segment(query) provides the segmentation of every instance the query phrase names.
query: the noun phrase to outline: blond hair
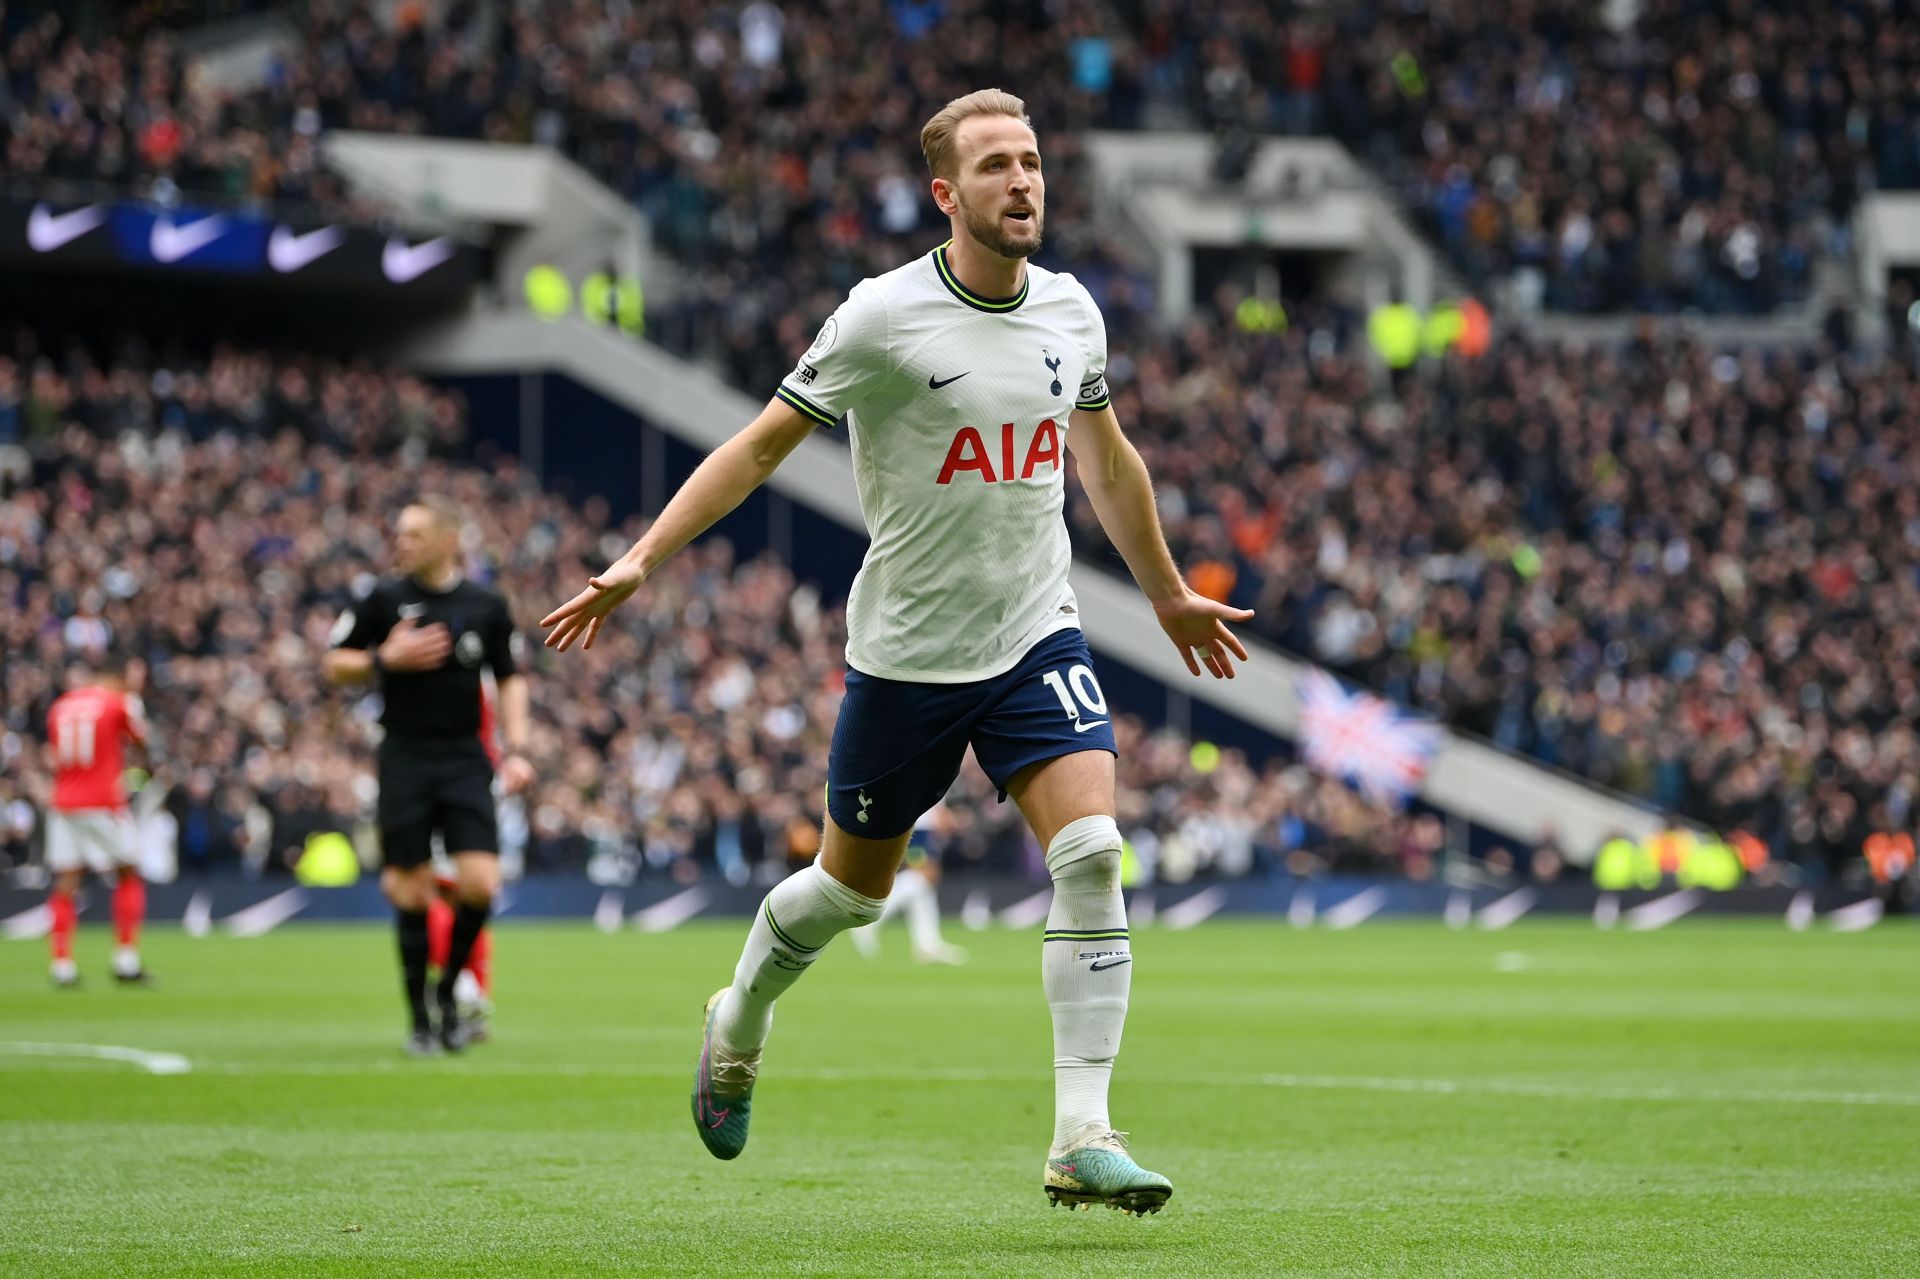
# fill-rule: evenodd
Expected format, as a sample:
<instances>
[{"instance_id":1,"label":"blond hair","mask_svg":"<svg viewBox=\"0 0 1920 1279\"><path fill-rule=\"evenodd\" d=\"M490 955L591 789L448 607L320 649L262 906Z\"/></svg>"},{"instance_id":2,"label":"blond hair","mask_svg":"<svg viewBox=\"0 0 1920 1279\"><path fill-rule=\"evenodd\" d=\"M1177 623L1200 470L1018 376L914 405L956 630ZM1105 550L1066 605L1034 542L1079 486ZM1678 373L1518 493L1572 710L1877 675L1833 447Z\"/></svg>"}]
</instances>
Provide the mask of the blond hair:
<instances>
[{"instance_id":1,"label":"blond hair","mask_svg":"<svg viewBox=\"0 0 1920 1279\"><path fill-rule=\"evenodd\" d=\"M921 131L921 144L931 175L950 181L957 177L955 154L955 138L959 124L968 118L987 115L1010 116L1031 128L1032 124L1025 111L1024 101L998 87L975 91L952 100L931 117Z\"/></svg>"}]
</instances>

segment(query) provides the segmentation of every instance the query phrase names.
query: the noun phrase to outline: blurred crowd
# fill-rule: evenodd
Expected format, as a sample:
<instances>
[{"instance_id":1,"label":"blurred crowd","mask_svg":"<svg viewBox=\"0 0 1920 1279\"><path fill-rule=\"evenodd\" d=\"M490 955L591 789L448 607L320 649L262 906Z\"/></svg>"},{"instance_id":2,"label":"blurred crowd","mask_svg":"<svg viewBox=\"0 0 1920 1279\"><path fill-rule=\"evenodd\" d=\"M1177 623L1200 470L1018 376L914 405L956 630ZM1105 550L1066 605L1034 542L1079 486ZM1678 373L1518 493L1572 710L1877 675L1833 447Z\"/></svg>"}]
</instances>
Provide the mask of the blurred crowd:
<instances>
[{"instance_id":1,"label":"blurred crowd","mask_svg":"<svg viewBox=\"0 0 1920 1279\"><path fill-rule=\"evenodd\" d=\"M1115 408L1150 465L1175 554L1201 590L1259 610L1255 625L1280 644L1492 741L1723 830L1747 829L1794 862L1835 865L1856 855L1868 832L1910 828L1920 764L1920 454L1920 379L1911 363L1832 349L1727 353L1645 335L1621 348L1543 347L1512 340L1381 393L1333 314L1276 336L1242 333L1224 316L1201 316L1168 338L1114 359ZM1119 568L1083 495L1070 485L1069 517L1079 543Z\"/></svg>"},{"instance_id":2,"label":"blurred crowd","mask_svg":"<svg viewBox=\"0 0 1920 1279\"><path fill-rule=\"evenodd\" d=\"M661 319L669 344L724 353L742 384L771 384L761 353L784 348L792 318L917 250L931 226L916 141L919 124L950 96L993 82L1022 93L1043 131L1052 165L1071 167L1079 131L1195 119L1220 139L1220 177L1235 179L1253 138L1267 131L1333 134L1391 178L1477 291L1511 282L1517 302L1563 310L1759 312L1806 295L1819 257L1847 246L1848 220L1864 187L1920 187L1920 21L1909 2L1644 0L1630 26L1612 31L1597 0L1531 0L1517 9L1391 0L1341 7L1245 0L1182 6L1162 0L842 0L804 6L761 0L703 6L563 0L493 5L312 0L286 7L301 35L262 85L230 92L199 73L151 8L27 3L0 14L0 152L9 173L97 179L159 195L346 203L316 149L325 129L396 130L558 147L635 202L701 288ZM1065 184L1053 193L1063 260L1097 267L1108 257L1077 214L1086 197Z\"/></svg>"},{"instance_id":3,"label":"blurred crowd","mask_svg":"<svg viewBox=\"0 0 1920 1279\"><path fill-rule=\"evenodd\" d=\"M1395 179L1475 283L1516 281L1559 309L1761 310L1801 293L1865 187L1920 185L1919 41L1910 4L1649 1L1618 35L1590 2L1539 0L1498 13L1442 4L1176 6L1161 0L834 0L826 5L399 4L315 0L293 8L303 38L262 87L234 95L197 81L170 31L100 6L21 3L0 10L0 170L128 184L156 196L341 201L314 149L327 128L399 129L559 147L639 204L695 288L650 319L650 335L677 350L717 353L737 386L768 391L852 284L921 252L936 237L916 145L919 123L951 95L996 80L1026 95L1055 169L1073 170L1078 129L1141 125L1153 103L1181 99L1227 143L1269 130L1332 132ZM1201 589L1254 606L1271 639L1506 746L1722 829L1747 828L1795 862L1842 861L1868 831L1910 826L1915 783L1920 535L1913 369L1828 347L1765 357L1641 339L1621 349L1505 345L1383 394L1369 379L1349 314L1295 306L1281 332L1246 332L1226 295L1171 334L1151 322L1151 291L1092 233L1087 183L1052 188L1046 264L1072 266L1107 314L1115 404L1155 473L1171 540ZM66 657L107 641L150 655L156 717L178 719L169 769L186 858L276 864L301 830L365 816L370 716L318 687L313 655L338 609L381 567L385 520L411 489L450 491L476 515L471 574L499 581L525 617L631 540L592 505L575 515L504 460L469 466L458 398L395 372L227 350L198 365L130 347L99 359L19 339L0 361L0 621L8 759L20 760ZM839 669L839 614L770 563L737 564L719 547L690 554L595 655L539 669L542 790L519 818L531 864L733 868L806 854ZM1168 876L1311 862L1429 868L1442 840L1431 820L1381 813L1295 768L1254 769L1231 751L1200 772L1186 742L1124 726L1129 832ZM971 770L955 803L958 855L1003 870L1026 864L1011 818ZM12 831L41 780L9 768L0 810ZM1068 513L1083 548L1105 551L1089 506L1076 494Z\"/></svg>"},{"instance_id":4,"label":"blurred crowd","mask_svg":"<svg viewBox=\"0 0 1920 1279\"><path fill-rule=\"evenodd\" d=\"M0 361L0 859L28 856L50 785L39 746L47 705L93 654L112 649L145 661L145 699L160 740L155 779L165 789L183 873L282 873L314 832L368 833L378 701L328 689L318 661L339 613L385 569L391 516L416 492L447 493L469 514L466 573L503 589L524 625L631 544L637 525L614 526L598 500L574 510L504 459L464 462L466 419L458 396L390 370L221 349L203 364L161 358L133 343L98 362L81 350L42 350L23 336ZM507 805L503 828L531 871L687 877L711 869L737 880L814 853L830 733L843 687L843 612L768 558L737 564L726 542L708 542L677 556L587 652L557 656L531 644L537 787L527 802ZM1442 845L1437 821L1374 809L1344 788L1282 763L1265 768L1124 716L1115 722L1122 744L1123 822L1145 866L1164 880L1326 867L1433 875ZM940 831L952 865L1042 875L1015 811L970 763Z\"/></svg>"},{"instance_id":5,"label":"blurred crowd","mask_svg":"<svg viewBox=\"0 0 1920 1279\"><path fill-rule=\"evenodd\" d=\"M1134 124L1142 106L1133 48L1100 0L840 0L808 7L762 0L696 8L658 3L400 4L387 13L359 0L311 0L287 8L301 29L294 55L276 61L265 85L234 93L195 75L168 27L108 11L89 24L43 3L0 18L0 172L105 181L163 199L292 200L345 208L343 189L319 161L319 137L333 128L418 133L546 145L566 153L640 208L693 287L649 320L656 341L720 360L738 384L771 387L787 370L778 353L809 341L808 317L831 309L852 284L923 250L938 218L926 197L918 129L948 99L991 82L1017 89L1047 134L1050 165L1071 166L1077 129ZM1091 236L1085 190L1063 186L1053 199L1053 251L1096 273L1110 256Z\"/></svg>"},{"instance_id":6,"label":"blurred crowd","mask_svg":"<svg viewBox=\"0 0 1920 1279\"><path fill-rule=\"evenodd\" d=\"M1759 312L1806 294L1817 258L1848 245L1848 220L1864 187L1920 187L1920 15L1908 0L1863 5L1842 0L1642 0L1617 32L1599 0L1539 0L1491 8L1455 0L1387 0L1343 6L1239 0L1201 6L1120 0L1136 14L1149 86L1181 97L1230 144L1265 131L1336 135L1394 182L1476 289L1509 280L1525 303L1572 311Z\"/></svg>"}]
</instances>

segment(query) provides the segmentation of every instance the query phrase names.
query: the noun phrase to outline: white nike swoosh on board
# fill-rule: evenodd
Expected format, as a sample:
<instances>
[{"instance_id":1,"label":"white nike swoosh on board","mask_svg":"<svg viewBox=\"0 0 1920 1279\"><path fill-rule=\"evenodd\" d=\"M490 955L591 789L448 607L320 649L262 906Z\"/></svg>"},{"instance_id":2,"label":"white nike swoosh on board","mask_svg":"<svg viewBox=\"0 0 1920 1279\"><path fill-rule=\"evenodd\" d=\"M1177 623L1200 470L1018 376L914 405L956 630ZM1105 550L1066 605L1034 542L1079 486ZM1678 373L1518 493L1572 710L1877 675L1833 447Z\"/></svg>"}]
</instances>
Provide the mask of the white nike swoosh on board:
<instances>
[{"instance_id":1,"label":"white nike swoosh on board","mask_svg":"<svg viewBox=\"0 0 1920 1279\"><path fill-rule=\"evenodd\" d=\"M1074 725L1076 732L1082 733L1106 724L1110 721L1102 720L1084 723L1076 721Z\"/></svg>"},{"instance_id":2,"label":"white nike swoosh on board","mask_svg":"<svg viewBox=\"0 0 1920 1279\"><path fill-rule=\"evenodd\" d=\"M163 263L177 262L211 244L227 232L227 220L224 216L215 214L183 226L177 226L168 218L157 219L152 228L149 246L151 254L156 261Z\"/></svg>"},{"instance_id":3,"label":"white nike swoosh on board","mask_svg":"<svg viewBox=\"0 0 1920 1279\"><path fill-rule=\"evenodd\" d=\"M300 234L283 225L275 226L268 245L268 259L272 268L279 273L291 273L302 269L339 246L344 241L344 232L339 228L331 226Z\"/></svg>"},{"instance_id":4,"label":"white nike swoosh on board","mask_svg":"<svg viewBox=\"0 0 1920 1279\"><path fill-rule=\"evenodd\" d=\"M455 254L455 247L450 238L442 236L411 247L399 238L390 238L382 252L382 271L390 281L397 284L408 283L450 259Z\"/></svg>"},{"instance_id":5,"label":"white nike swoosh on board","mask_svg":"<svg viewBox=\"0 0 1920 1279\"><path fill-rule=\"evenodd\" d=\"M30 214L26 233L29 247L36 252L50 252L67 244L103 224L106 218L106 211L100 206L91 206L55 215L45 203L35 205Z\"/></svg>"}]
</instances>

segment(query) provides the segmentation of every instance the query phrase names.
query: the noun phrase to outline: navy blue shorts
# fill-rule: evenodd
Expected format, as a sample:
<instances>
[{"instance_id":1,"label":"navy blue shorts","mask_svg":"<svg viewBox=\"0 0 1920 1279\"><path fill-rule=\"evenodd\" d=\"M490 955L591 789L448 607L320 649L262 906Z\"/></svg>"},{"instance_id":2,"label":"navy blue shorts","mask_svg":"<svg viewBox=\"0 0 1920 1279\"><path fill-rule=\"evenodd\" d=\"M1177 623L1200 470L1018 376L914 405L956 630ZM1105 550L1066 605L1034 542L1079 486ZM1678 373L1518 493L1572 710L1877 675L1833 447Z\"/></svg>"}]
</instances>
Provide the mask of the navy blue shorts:
<instances>
[{"instance_id":1,"label":"navy blue shorts","mask_svg":"<svg viewBox=\"0 0 1920 1279\"><path fill-rule=\"evenodd\" d=\"M981 681L941 684L887 680L850 669L830 751L828 811L840 828L861 838L886 839L908 831L920 816L942 798L957 776L968 745L1004 800L1008 781L1021 769L1036 762L1086 750L1117 751L1106 700L1097 680L1083 633L1078 628L1059 631L1039 642L1007 673Z\"/></svg>"}]
</instances>

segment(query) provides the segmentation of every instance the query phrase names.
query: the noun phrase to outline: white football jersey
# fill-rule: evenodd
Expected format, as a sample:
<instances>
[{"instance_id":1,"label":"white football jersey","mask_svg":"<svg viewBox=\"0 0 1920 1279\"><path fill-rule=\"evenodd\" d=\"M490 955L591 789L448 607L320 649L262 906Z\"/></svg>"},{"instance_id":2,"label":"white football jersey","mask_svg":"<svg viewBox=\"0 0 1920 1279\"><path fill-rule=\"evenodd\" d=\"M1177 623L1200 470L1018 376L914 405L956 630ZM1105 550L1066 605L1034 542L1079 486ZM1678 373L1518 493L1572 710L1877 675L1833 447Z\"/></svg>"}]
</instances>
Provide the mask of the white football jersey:
<instances>
[{"instance_id":1,"label":"white football jersey","mask_svg":"<svg viewBox=\"0 0 1920 1279\"><path fill-rule=\"evenodd\" d=\"M968 682L1004 673L1044 636L1079 625L1077 604L1067 581L1072 554L1063 516L1066 437L1072 409L1105 407L1106 329L1089 292L1071 276L1028 265L1024 287L1013 298L986 299L969 292L947 268L944 245L925 257L856 286L776 393L781 400L825 426L847 418L859 499L872 540L848 602L848 664L880 678L931 683Z\"/></svg>"}]
</instances>

